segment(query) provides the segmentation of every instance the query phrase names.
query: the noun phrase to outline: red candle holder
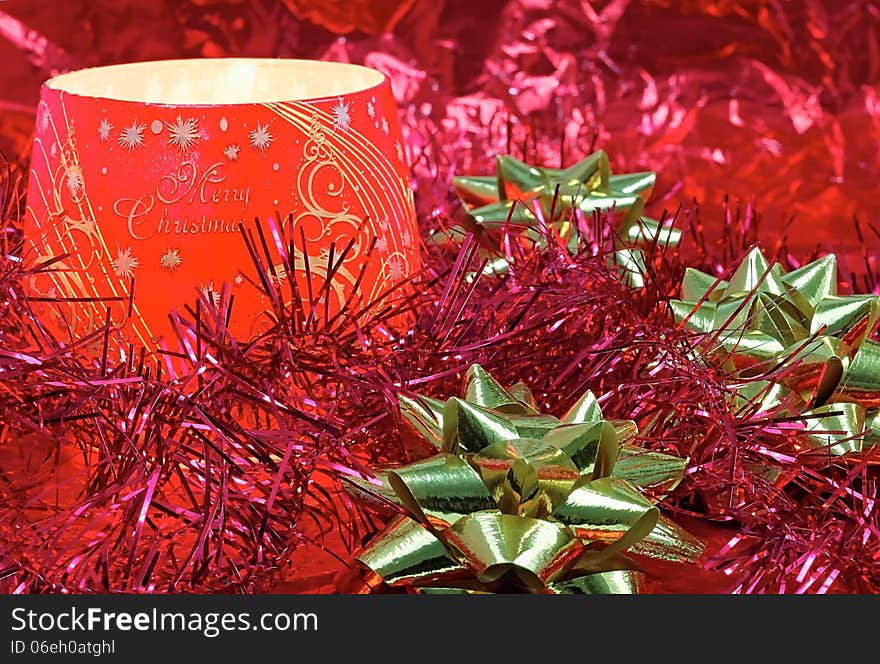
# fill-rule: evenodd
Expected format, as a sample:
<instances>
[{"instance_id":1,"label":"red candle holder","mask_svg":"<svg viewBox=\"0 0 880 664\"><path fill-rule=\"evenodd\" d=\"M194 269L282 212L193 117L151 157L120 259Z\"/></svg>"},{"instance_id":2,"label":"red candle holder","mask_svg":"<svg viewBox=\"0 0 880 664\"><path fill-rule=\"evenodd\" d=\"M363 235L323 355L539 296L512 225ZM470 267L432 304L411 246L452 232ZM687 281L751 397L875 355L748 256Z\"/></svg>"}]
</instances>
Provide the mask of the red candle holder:
<instances>
[{"instance_id":1,"label":"red candle holder","mask_svg":"<svg viewBox=\"0 0 880 664\"><path fill-rule=\"evenodd\" d=\"M67 343L79 339L110 321L122 341L152 348L176 345L168 314L203 294L216 301L225 283L235 296L229 326L235 335L255 335L272 323L265 290L240 231L258 219L281 217L278 238L295 246L290 260L301 283L306 269L318 281L333 271L329 299L315 313L336 312L353 293L367 303L419 268L418 238L409 175L389 79L378 71L350 64L280 59L205 59L137 63L88 69L57 76L44 84L38 111L25 219L26 259L41 268L26 285L43 322ZM329 264L351 241L351 247L338 266ZM280 264L274 272L281 290L286 283Z\"/></svg>"}]
</instances>

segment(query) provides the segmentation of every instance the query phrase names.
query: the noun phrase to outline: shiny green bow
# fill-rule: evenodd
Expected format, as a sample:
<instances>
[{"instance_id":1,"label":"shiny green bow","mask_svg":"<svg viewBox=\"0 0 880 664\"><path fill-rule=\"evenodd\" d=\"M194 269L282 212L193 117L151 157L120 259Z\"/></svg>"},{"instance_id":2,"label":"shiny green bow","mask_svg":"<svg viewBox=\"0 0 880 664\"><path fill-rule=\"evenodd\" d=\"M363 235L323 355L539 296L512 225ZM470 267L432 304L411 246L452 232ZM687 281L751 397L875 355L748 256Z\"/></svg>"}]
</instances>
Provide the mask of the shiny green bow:
<instances>
[{"instance_id":1,"label":"shiny green bow","mask_svg":"<svg viewBox=\"0 0 880 664\"><path fill-rule=\"evenodd\" d=\"M477 364L468 371L464 398L452 398L444 402L425 397L399 398L403 418L439 452L430 458L382 473L376 481L352 481L349 490L366 502L385 502L402 512L355 557L375 575L370 581L417 592L497 592L509 589L539 593L637 593L644 577L632 561L619 554L625 551L673 561L695 561L704 545L661 514L642 489L651 488L655 495L672 490L682 478L687 460L623 445L637 433L633 421L605 421L595 397L588 391L562 419L540 413L527 387L521 382L506 390Z\"/></svg>"},{"instance_id":2,"label":"shiny green bow","mask_svg":"<svg viewBox=\"0 0 880 664\"><path fill-rule=\"evenodd\" d=\"M706 336L709 359L728 370L734 380L750 381L736 388L740 396L763 411L775 408L801 416L805 424L803 440L808 448L821 448L837 455L861 451L865 442L877 442L877 408L880 404L880 345L869 338L880 316L880 298L873 295L837 295L837 261L833 253L787 273L778 263L771 266L757 247L744 258L728 282L688 267L682 285L680 300L671 300L671 307L677 321Z\"/></svg>"},{"instance_id":3,"label":"shiny green bow","mask_svg":"<svg viewBox=\"0 0 880 664\"><path fill-rule=\"evenodd\" d=\"M594 211L613 212L617 220L614 261L628 281L635 287L641 287L644 270L644 256L640 248L655 243L672 246L679 244L681 232L641 215L655 182L655 174L651 172L612 175L607 154L599 150L565 170L531 166L508 155L497 157L496 176L462 176L454 178L453 185L467 212L464 228L459 227L435 237L436 242L480 228L490 230L503 228L508 221L538 231L545 225L558 233L572 254L578 252L580 239L571 211L579 210L589 217ZM498 259L491 265L496 272L506 267L505 259ZM539 242L543 241L545 234L539 231L531 236Z\"/></svg>"}]
</instances>

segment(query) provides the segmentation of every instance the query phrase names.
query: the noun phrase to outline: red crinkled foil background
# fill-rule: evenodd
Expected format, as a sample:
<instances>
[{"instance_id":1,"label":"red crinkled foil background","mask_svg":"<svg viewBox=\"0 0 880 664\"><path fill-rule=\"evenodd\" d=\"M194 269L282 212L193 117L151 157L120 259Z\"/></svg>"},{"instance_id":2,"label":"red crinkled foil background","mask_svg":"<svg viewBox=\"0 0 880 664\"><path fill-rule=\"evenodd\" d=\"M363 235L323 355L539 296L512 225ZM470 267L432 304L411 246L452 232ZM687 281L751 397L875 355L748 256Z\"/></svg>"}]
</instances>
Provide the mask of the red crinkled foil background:
<instances>
[{"instance_id":1,"label":"red crinkled foil background","mask_svg":"<svg viewBox=\"0 0 880 664\"><path fill-rule=\"evenodd\" d=\"M767 249L800 261L819 250L838 252L844 289L877 292L880 214L876 199L880 128L880 7L868 0L721 0L716 2L660 0L467 0L350 0L346 2L251 0L84 0L55 3L9 0L0 5L0 149L12 161L26 161L40 82L50 75L65 69L127 61L179 57L265 56L322 58L363 63L387 72L394 81L424 232L459 213L449 187L453 174L492 172L495 155L508 152L551 167L570 163L597 147L607 150L615 171L657 170L659 182L647 211L658 218L664 208L699 221L709 237L724 233L723 203L748 210L748 237L757 237ZM326 590L335 569L329 556L313 558L305 546L297 578L281 589ZM696 572L679 582L672 571L656 590L715 591L729 588L717 574ZM716 553L737 531L687 523L708 538ZM816 531L836 545L857 534L812 522ZM742 246L708 257L719 271L730 268ZM863 583L832 588L845 591L877 586L873 577ZM738 570L761 561L745 558Z\"/></svg>"},{"instance_id":2,"label":"red crinkled foil background","mask_svg":"<svg viewBox=\"0 0 880 664\"><path fill-rule=\"evenodd\" d=\"M6 156L25 156L40 82L60 69L156 58L242 55L337 59L368 64L392 75L403 121L413 132L410 150L424 211L448 205L448 181L453 172L486 172L495 154L519 148L548 166L570 161L597 145L610 153L615 170L656 169L660 176L655 208L697 201L703 206L716 206L726 197L756 205L765 217L768 232L788 227L795 250L811 250L821 244L836 250L857 251L857 235L838 231L857 215L865 228L880 224L873 191L880 117L880 50L877 39L880 11L872 1L837 2L833 0L682 2L667 0L481 0L393 0L353 2L176 0L158 4L144 1L44 3L10 0L0 10L0 58L4 63L0 93L0 148ZM431 153L443 145L443 158Z\"/></svg>"},{"instance_id":3,"label":"red crinkled foil background","mask_svg":"<svg viewBox=\"0 0 880 664\"><path fill-rule=\"evenodd\" d=\"M493 131L503 135L508 113L533 127L542 161L559 161L562 137L569 159L598 143L610 153L617 170L637 166L656 168L675 201L717 202L725 195L755 200L763 211L796 216L799 229L813 231L811 241L828 240L829 220L858 214L867 222L878 222L871 204L871 177L877 163L880 61L877 39L880 11L873 2L765 1L676 2L669 0L615 0L607 2L533 0L333 2L255 2L180 0L158 4L144 1L40 3L10 0L0 9L0 56L4 63L2 86L4 153L23 151L40 81L58 69L155 58L240 55L347 59L377 67L393 75L403 115L413 123L429 121L459 136L454 148L457 170L481 170L485 146L503 150L505 143L489 140ZM370 36L388 26L393 32ZM344 4L346 21L337 19Z\"/></svg>"}]
</instances>

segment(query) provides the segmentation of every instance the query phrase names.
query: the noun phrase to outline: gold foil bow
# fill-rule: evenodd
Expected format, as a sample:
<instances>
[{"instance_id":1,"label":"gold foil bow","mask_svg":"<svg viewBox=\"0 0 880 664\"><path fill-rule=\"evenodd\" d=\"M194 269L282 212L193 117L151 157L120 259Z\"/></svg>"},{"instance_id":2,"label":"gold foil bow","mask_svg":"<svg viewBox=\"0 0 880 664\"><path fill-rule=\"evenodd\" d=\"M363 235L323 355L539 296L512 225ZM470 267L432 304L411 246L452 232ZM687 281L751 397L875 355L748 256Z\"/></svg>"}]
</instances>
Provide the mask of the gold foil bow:
<instances>
[{"instance_id":1,"label":"gold foil bow","mask_svg":"<svg viewBox=\"0 0 880 664\"><path fill-rule=\"evenodd\" d=\"M676 321L705 336L709 359L729 371L733 380L752 380L736 388L741 397L760 400L759 410L782 407L784 412L802 416L805 430L801 439L805 446L838 455L861 451L865 443L877 442L876 410L880 404L880 345L869 338L880 316L880 298L873 295L837 295L837 259L832 253L788 273L777 263L771 266L757 247L743 259L728 282L688 267L683 280L680 299L670 302Z\"/></svg>"},{"instance_id":2,"label":"gold foil bow","mask_svg":"<svg viewBox=\"0 0 880 664\"><path fill-rule=\"evenodd\" d=\"M540 413L528 388L521 381L507 390L476 364L468 372L464 397L440 401L423 397L399 398L403 418L438 451L433 457L382 473L376 481L351 481L350 492L369 502L385 502L401 512L385 529L355 555L374 575L369 581L419 592L494 592L517 589L537 593L638 593L644 576L623 551L674 561L695 561L704 545L662 514L643 490L650 489L656 497L674 488L682 478L687 460L627 445L637 432L633 421L606 421L594 396L587 391L561 419Z\"/></svg>"},{"instance_id":3,"label":"gold foil bow","mask_svg":"<svg viewBox=\"0 0 880 664\"><path fill-rule=\"evenodd\" d=\"M462 176L454 178L453 185L466 210L464 228L456 228L443 235L442 240L467 231L500 229L510 222L538 231L551 227L561 237L572 255L578 251L581 238L571 211L579 210L589 217L596 211L613 213L617 222L615 230L615 252L612 259L624 277L635 287L641 287L644 273L644 255L641 248L655 243L672 246L679 244L681 232L642 215L656 178L653 171L612 175L607 155L600 150L564 170L531 166L509 155L498 156L495 176ZM532 238L541 243L546 236L545 232L532 233ZM491 264L494 271L503 269L496 260Z\"/></svg>"}]
</instances>

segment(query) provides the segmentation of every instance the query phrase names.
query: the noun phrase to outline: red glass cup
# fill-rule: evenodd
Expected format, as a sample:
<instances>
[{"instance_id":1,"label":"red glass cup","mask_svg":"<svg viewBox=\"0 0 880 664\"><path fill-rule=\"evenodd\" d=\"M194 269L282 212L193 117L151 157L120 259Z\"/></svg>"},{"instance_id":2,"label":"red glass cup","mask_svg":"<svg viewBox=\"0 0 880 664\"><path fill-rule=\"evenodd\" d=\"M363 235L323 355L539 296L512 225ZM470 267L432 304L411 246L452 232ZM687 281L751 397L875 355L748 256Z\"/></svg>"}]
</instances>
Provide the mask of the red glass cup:
<instances>
[{"instance_id":1,"label":"red glass cup","mask_svg":"<svg viewBox=\"0 0 880 664\"><path fill-rule=\"evenodd\" d=\"M177 346L168 313L200 298L216 302L225 283L234 297L229 330L243 338L260 332L273 323L267 290L240 231L262 220L270 249L295 246L290 261L304 295L306 264L314 284L333 272L326 302L317 301L316 315L336 312L353 293L361 303L370 302L419 268L418 240L409 175L389 79L379 71L349 64L285 59L203 59L135 63L70 72L47 81L42 88L31 166L25 227L27 260L40 268L26 286L42 321L67 343L104 326L108 315L120 341L148 347ZM285 298L293 297L278 253L272 284ZM275 239L267 221L280 217Z\"/></svg>"}]
</instances>

